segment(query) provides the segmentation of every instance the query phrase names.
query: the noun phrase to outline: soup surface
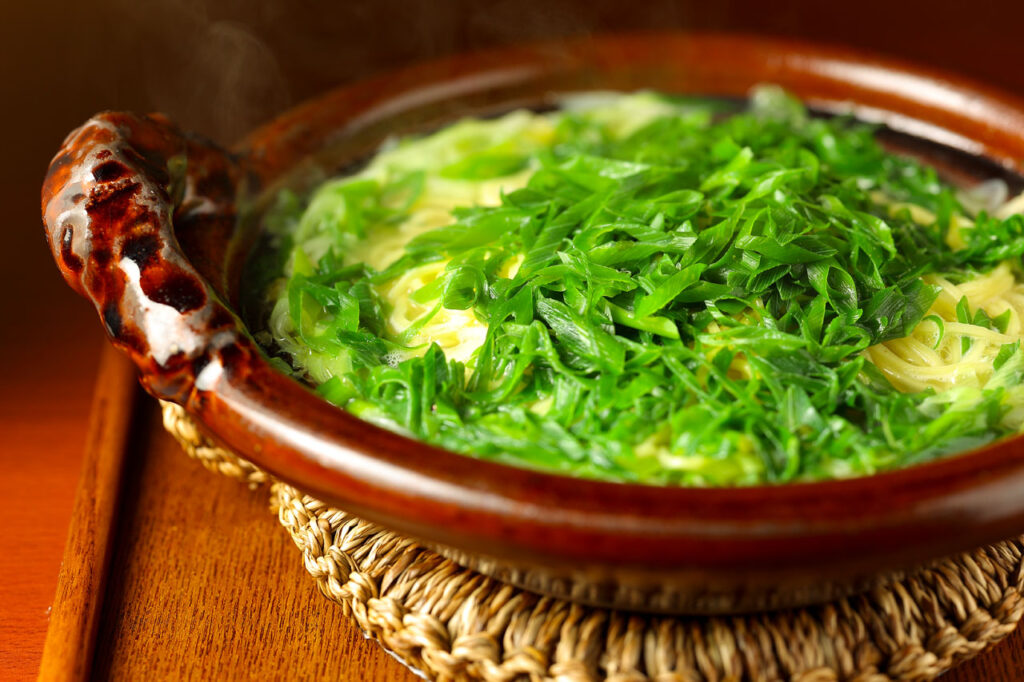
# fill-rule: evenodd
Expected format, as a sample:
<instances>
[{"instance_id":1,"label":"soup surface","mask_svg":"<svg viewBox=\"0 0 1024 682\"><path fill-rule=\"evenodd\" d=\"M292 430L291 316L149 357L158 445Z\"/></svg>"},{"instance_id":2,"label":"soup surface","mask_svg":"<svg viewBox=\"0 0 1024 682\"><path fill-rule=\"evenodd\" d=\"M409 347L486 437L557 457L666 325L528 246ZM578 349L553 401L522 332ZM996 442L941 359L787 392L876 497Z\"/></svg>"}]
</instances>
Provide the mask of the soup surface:
<instances>
[{"instance_id":1,"label":"soup surface","mask_svg":"<svg viewBox=\"0 0 1024 682\"><path fill-rule=\"evenodd\" d=\"M361 172L327 181L305 198L283 191L265 221L267 242L248 267L261 294L259 341L285 370L312 384L324 398L372 423L468 455L588 477L659 484L725 486L867 475L960 451L1018 432L1024 423L1024 274L1024 221L1019 200L1007 200L1005 184L990 181L964 193L941 181L933 169L883 151L872 127L844 118L810 118L798 101L771 86L757 89L742 112L715 101L646 94L577 96L551 114L519 111L491 120L465 120L425 137L390 142Z\"/></svg>"}]
</instances>

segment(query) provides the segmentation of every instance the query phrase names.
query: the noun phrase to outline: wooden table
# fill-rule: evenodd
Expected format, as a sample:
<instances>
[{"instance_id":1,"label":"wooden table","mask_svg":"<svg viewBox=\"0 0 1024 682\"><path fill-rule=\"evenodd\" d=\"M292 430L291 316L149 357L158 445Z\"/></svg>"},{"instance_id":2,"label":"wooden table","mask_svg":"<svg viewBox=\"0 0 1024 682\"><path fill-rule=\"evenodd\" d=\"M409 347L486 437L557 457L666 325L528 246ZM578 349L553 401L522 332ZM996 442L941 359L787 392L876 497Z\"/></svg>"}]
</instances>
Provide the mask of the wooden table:
<instances>
[{"instance_id":1,"label":"wooden table","mask_svg":"<svg viewBox=\"0 0 1024 682\"><path fill-rule=\"evenodd\" d=\"M96 679L273 679L286 670L290 679L413 680L417 678L351 625L338 607L323 599L302 567L298 551L268 509L266 491L250 491L237 482L212 474L185 456L163 429L155 401L137 394L119 507L106 589L102 590L92 675ZM0 479L0 512L8 523L0 544L0 680L33 679L38 668L79 472L77 452L89 431L89 447L108 445L107 439L87 429L88 379L76 383L68 411L52 417L25 418L48 408L44 391L31 396L31 405L18 405L11 391L4 391L3 419L8 441L0 462L5 473ZM104 357L101 367L108 394L114 381L125 374L123 359ZM74 650L54 658L48 649L47 671L63 669L78 654ZM85 378L96 373L96 365L83 357L77 366ZM91 536L69 556L89 551L98 538ZM78 593L64 596L77 602ZM15 476L6 475L16 463Z\"/></svg>"}]
</instances>

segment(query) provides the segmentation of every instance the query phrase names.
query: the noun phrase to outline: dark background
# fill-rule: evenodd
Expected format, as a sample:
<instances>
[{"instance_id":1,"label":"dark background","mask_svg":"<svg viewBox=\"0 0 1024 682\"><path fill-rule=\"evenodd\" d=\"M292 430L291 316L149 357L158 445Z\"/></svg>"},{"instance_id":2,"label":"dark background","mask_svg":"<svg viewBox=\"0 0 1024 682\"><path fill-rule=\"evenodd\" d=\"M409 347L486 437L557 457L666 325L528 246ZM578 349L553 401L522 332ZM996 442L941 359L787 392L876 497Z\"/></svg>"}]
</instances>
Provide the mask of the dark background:
<instances>
[{"instance_id":1,"label":"dark background","mask_svg":"<svg viewBox=\"0 0 1024 682\"><path fill-rule=\"evenodd\" d=\"M682 29L724 29L847 44L961 73L1024 96L1024 0L971 2L876 0L849 2L726 0L711 2L656 0L495 0L483 3L466 0L295 1L277 0L138 0L19 2L0 0L0 136L0 189L3 220L0 235L0 292L4 304L0 322L0 407L7 433L0 434L0 533L13 535L28 556L37 557L47 536L54 580L73 493L67 484L27 470L16 445L23 442L49 453L47 462L31 471L77 468L84 433L62 433L54 426L87 412L101 335L94 313L63 284L45 246L39 214L39 188L48 163L65 134L99 109L162 110L184 126L226 143L293 103L373 72L443 54L527 40L615 31ZM0 615L9 604L4 590L19 591L19 557L8 557L11 568L0 576ZM3 505L12 490L28 486L39 496L30 506ZM48 604L54 582L41 583L30 604ZM22 627L0 618L0 650L8 629ZM28 618L24 627L41 628L44 620ZM39 653L7 651L10 660Z\"/></svg>"}]
</instances>

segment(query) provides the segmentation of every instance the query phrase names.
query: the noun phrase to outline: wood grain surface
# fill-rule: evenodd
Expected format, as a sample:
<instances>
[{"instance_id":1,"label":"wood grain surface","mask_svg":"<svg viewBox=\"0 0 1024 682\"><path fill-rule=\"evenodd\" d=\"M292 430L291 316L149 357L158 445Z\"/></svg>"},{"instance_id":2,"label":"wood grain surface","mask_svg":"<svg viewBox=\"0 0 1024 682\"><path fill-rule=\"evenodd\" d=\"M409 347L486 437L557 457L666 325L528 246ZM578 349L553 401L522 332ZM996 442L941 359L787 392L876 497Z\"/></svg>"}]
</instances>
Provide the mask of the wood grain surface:
<instances>
[{"instance_id":1,"label":"wood grain surface","mask_svg":"<svg viewBox=\"0 0 1024 682\"><path fill-rule=\"evenodd\" d=\"M115 523L120 505L123 473L137 392L135 385L135 369L130 361L111 347L105 347L102 353L86 441L83 465L72 512L72 518L46 637L39 679L53 682L87 680L89 676L100 612L106 590L109 560L117 540Z\"/></svg>"},{"instance_id":2,"label":"wood grain surface","mask_svg":"<svg viewBox=\"0 0 1024 682\"><path fill-rule=\"evenodd\" d=\"M302 566L301 555L269 509L267 489L251 491L238 482L212 474L187 457L161 427L160 414L152 400L146 399L137 420L118 525L118 544L113 557L94 661L94 679L273 679L316 680L320 679L405 681L417 678L350 624L340 608L323 598Z\"/></svg>"},{"instance_id":3,"label":"wood grain surface","mask_svg":"<svg viewBox=\"0 0 1024 682\"><path fill-rule=\"evenodd\" d=\"M15 220L5 227L4 248L0 249L0 289L7 293L0 322L0 542L0 680L32 680L38 668L79 476L102 335L94 316L60 280L43 241L37 217L32 222ZM3 189L18 189L33 200L38 193L39 177L27 176Z\"/></svg>"}]
</instances>

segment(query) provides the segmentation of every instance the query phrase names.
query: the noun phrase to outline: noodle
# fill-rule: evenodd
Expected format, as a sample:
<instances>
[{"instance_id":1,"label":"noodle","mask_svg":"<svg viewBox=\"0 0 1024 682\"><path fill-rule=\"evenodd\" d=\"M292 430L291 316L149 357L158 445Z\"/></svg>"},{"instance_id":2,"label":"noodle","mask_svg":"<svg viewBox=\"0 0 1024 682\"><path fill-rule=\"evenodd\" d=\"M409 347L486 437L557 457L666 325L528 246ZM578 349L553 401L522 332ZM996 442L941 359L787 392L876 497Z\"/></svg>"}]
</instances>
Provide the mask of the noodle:
<instances>
[{"instance_id":1,"label":"noodle","mask_svg":"<svg viewBox=\"0 0 1024 682\"><path fill-rule=\"evenodd\" d=\"M984 387L993 374L993 362L1005 344L1019 343L1024 337L1021 321L1024 314L1024 284L1015 277L1009 263L1003 263L990 272L956 284L940 276L925 276L924 281L941 289L926 317L908 337L888 341L868 348L864 355L901 391L912 392L930 389L941 391L960 386ZM959 320L957 309L962 300L970 311L982 310L992 320L1008 314L1004 332ZM1024 427L1024 410L1011 410L1003 421L1006 426L1017 429Z\"/></svg>"}]
</instances>

